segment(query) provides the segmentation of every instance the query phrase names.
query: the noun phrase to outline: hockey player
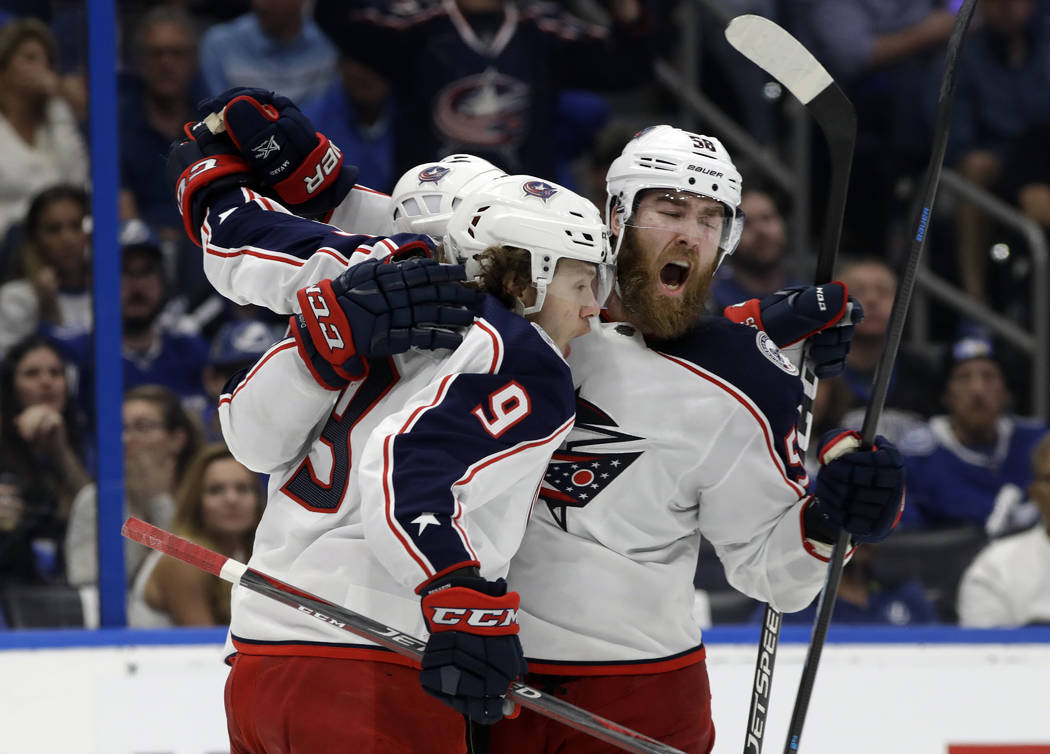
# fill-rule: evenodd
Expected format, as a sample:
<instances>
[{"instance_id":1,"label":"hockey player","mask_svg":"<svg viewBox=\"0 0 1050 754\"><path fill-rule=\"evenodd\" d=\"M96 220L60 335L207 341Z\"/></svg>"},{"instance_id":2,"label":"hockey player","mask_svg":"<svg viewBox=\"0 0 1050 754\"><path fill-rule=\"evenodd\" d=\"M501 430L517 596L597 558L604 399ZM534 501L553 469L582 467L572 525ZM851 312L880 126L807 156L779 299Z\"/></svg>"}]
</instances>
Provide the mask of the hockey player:
<instances>
[{"instance_id":1,"label":"hockey player","mask_svg":"<svg viewBox=\"0 0 1050 754\"><path fill-rule=\"evenodd\" d=\"M468 193L505 174L489 162L473 155L456 154L412 168L399 179L392 197L356 183L356 168L342 164L342 155L288 99L269 91L240 87L201 102L201 112L223 125L218 136L203 121L186 129L190 138L173 145L168 161L169 178L177 187L177 199L191 240L202 247L204 272L216 291L237 303L263 306L283 315L298 311L296 292L311 282L336 276L360 260L431 254L434 239L441 239L452 210ZM313 234L300 234L281 246L267 236L268 248L255 248L255 218L263 211L286 208L297 215L325 219L334 227L318 226ZM225 194L221 210L207 214L218 196ZM228 187L251 189L229 197ZM337 233L339 228L355 234Z\"/></svg>"},{"instance_id":2,"label":"hockey player","mask_svg":"<svg viewBox=\"0 0 1050 754\"><path fill-rule=\"evenodd\" d=\"M555 453L523 542L511 564L508 581L521 595L521 636L530 672L527 681L589 710L691 753L711 751L714 738L704 644L692 613L694 572L701 535L713 542L731 585L786 612L804 608L823 583L832 543L842 526L858 541L878 541L888 535L900 512L904 476L898 452L880 437L873 448L857 448L856 433L837 433L821 443L815 495L807 494L807 475L799 457L795 426L802 390L797 370L764 333L720 318L699 319L714 268L735 246L740 230L740 177L718 140L661 125L637 133L608 170L608 226L619 253L616 290L607 303L608 321L575 342L569 361L577 391L577 420L564 446ZM492 728L492 753L608 751L575 731L525 710ZM784 296L750 307L756 324L772 327L783 312ZM829 310L846 311L841 285L817 289Z\"/></svg>"},{"instance_id":3,"label":"hockey player","mask_svg":"<svg viewBox=\"0 0 1050 754\"><path fill-rule=\"evenodd\" d=\"M273 346L260 362L220 399L223 433L235 456L251 468L270 474L269 498L250 563L262 571L407 632L430 636L420 672L398 655L364 640L351 644L317 620L247 591L234 590L229 648L232 654L226 701L232 752L299 751L463 752L465 745L464 715L484 723L499 720L508 684L525 671L516 625L517 593L508 592L502 577L521 538L548 461L571 427L575 404L567 363L569 341L585 332L612 284L608 242L599 209L566 189L529 176L507 176L463 201L449 219L445 242L489 294L470 306L474 319L455 352L416 350L386 358L343 361L335 342L352 340L343 308L363 265L301 289L291 337ZM270 231L289 239L299 227L309 236L315 224L274 211Z\"/></svg>"}]
</instances>

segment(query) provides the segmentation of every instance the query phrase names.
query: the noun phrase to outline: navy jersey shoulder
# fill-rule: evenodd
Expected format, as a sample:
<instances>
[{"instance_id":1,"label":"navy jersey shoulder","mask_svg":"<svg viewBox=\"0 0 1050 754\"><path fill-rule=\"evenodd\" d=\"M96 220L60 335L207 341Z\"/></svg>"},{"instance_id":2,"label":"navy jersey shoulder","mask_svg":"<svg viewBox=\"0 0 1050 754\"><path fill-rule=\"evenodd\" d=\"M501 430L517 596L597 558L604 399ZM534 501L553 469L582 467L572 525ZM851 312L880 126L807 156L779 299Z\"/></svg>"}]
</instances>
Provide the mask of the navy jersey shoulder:
<instances>
[{"instance_id":1,"label":"navy jersey shoulder","mask_svg":"<svg viewBox=\"0 0 1050 754\"><path fill-rule=\"evenodd\" d=\"M785 436L796 423L804 389L797 369L764 332L732 322L720 316L701 317L697 325L682 337L670 340L647 339L647 344L655 350L689 361L732 385L754 403L779 435Z\"/></svg>"},{"instance_id":2,"label":"navy jersey shoulder","mask_svg":"<svg viewBox=\"0 0 1050 754\"><path fill-rule=\"evenodd\" d=\"M516 380L539 402L548 405L555 416L571 416L575 411L575 398L571 373L568 365L542 333L522 316L510 311L494 296L483 294L477 303L470 308L484 322L473 326L490 328L499 342L500 363L497 374Z\"/></svg>"}]
</instances>

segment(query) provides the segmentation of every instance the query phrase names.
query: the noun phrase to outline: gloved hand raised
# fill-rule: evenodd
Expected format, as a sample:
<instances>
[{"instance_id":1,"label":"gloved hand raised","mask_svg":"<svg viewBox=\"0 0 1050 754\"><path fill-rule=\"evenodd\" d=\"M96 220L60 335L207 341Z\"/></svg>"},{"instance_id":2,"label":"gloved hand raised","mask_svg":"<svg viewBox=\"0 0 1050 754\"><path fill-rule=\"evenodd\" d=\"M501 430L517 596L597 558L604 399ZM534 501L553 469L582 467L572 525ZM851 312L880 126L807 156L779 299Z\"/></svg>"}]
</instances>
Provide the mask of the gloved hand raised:
<instances>
[{"instance_id":1,"label":"gloved hand raised","mask_svg":"<svg viewBox=\"0 0 1050 754\"><path fill-rule=\"evenodd\" d=\"M474 314L461 306L474 302L479 294L459 284L466 278L463 265L442 265L430 258L412 258L397 262L396 253L385 261L369 260L353 265L333 280L326 279L297 291L300 313L291 317L290 324L301 355L318 381L330 389L337 390L368 372L366 358L402 353L412 347L429 348L456 348L463 338L455 329L470 326ZM420 242L410 242L402 245L398 252L414 248Z\"/></svg>"},{"instance_id":2,"label":"gloved hand raised","mask_svg":"<svg viewBox=\"0 0 1050 754\"><path fill-rule=\"evenodd\" d=\"M843 428L828 431L821 439L818 458L821 464L814 494L807 504L803 518L806 537L820 542L834 543L841 529L848 531L855 542L879 542L887 537L900 518L904 506L905 474L903 459L894 445L883 436L877 436L872 449L860 450L860 434Z\"/></svg>"},{"instance_id":3,"label":"gloved hand raised","mask_svg":"<svg viewBox=\"0 0 1050 754\"><path fill-rule=\"evenodd\" d=\"M494 724L503 718L505 697L511 683L526 673L527 669L518 635L517 613L520 596L515 592L508 592L505 580L486 581L473 568L457 571L423 588L422 609L430 634L422 659L421 683L425 691L480 724Z\"/></svg>"},{"instance_id":4,"label":"gloved hand raised","mask_svg":"<svg viewBox=\"0 0 1050 754\"><path fill-rule=\"evenodd\" d=\"M264 186L272 187L282 202L298 215L323 220L348 194L357 180L358 168L344 164L342 152L324 135L316 131L311 122L290 99L267 90L239 87L200 102L199 107L206 114L216 113L236 151L247 161Z\"/></svg>"},{"instance_id":5,"label":"gloved hand raised","mask_svg":"<svg viewBox=\"0 0 1050 754\"><path fill-rule=\"evenodd\" d=\"M186 138L173 142L167 155L166 172L187 233L192 242L200 246L201 229L211 197L228 188L246 185L253 186L258 184L247 162L239 155L226 138L213 135L202 122L184 126Z\"/></svg>"},{"instance_id":6,"label":"gloved hand raised","mask_svg":"<svg viewBox=\"0 0 1050 754\"><path fill-rule=\"evenodd\" d=\"M727 307L723 315L735 322L749 325L765 331L778 347L782 349L807 339L815 373L820 378L832 377L842 372L856 325L863 319L863 310L858 300L849 295L846 285L838 281L819 286L795 286L786 288L759 299L753 299Z\"/></svg>"}]
</instances>

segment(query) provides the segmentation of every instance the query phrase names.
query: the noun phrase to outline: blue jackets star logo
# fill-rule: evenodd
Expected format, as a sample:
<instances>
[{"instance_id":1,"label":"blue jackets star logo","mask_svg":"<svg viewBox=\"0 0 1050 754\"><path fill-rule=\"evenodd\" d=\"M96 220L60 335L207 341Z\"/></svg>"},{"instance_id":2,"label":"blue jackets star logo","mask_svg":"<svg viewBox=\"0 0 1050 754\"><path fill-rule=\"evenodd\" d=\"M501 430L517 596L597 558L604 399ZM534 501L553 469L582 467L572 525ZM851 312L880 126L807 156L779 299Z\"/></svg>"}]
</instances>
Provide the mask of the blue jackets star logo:
<instances>
[{"instance_id":1,"label":"blue jackets star logo","mask_svg":"<svg viewBox=\"0 0 1050 754\"><path fill-rule=\"evenodd\" d=\"M536 196L545 202L559 190L550 184L540 180L531 180L522 185L522 189L527 195Z\"/></svg>"},{"instance_id":2,"label":"blue jackets star logo","mask_svg":"<svg viewBox=\"0 0 1050 754\"><path fill-rule=\"evenodd\" d=\"M433 165L422 170L418 175L418 179L421 183L426 182L438 182L450 172L450 168L438 165Z\"/></svg>"},{"instance_id":3,"label":"blue jackets star logo","mask_svg":"<svg viewBox=\"0 0 1050 754\"><path fill-rule=\"evenodd\" d=\"M566 513L568 508L580 508L593 502L598 495L641 455L641 451L607 452L607 446L641 439L612 429L618 426L607 414L577 395L577 410L576 427L601 437L571 442L554 453L541 486L540 495L559 525L566 529Z\"/></svg>"}]
</instances>

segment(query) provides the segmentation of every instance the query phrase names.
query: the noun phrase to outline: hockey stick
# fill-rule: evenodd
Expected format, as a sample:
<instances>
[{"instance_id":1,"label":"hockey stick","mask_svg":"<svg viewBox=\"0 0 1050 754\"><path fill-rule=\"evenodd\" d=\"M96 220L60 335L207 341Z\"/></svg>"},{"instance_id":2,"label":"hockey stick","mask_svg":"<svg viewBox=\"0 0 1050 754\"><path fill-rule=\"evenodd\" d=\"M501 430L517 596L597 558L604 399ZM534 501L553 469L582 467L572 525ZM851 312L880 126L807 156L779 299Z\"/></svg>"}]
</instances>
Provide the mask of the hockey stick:
<instances>
[{"instance_id":1,"label":"hockey stick","mask_svg":"<svg viewBox=\"0 0 1050 754\"><path fill-rule=\"evenodd\" d=\"M786 30L768 19L755 15L742 15L731 20L725 31L726 38L735 49L775 78L797 98L818 124L828 144L831 169L829 193L814 280L817 286L832 280L840 238L856 134L856 118L852 103L814 56ZM782 614L767 603L763 617L749 709L744 748L745 754L760 754L762 750ZM799 367L802 374L804 394L797 425L799 451L803 459L808 448L812 426L812 411L818 383L808 351L804 349Z\"/></svg>"},{"instance_id":2,"label":"hockey stick","mask_svg":"<svg viewBox=\"0 0 1050 754\"><path fill-rule=\"evenodd\" d=\"M918 217L914 218L917 228L910 247L905 270L894 299L886 340L875 373L871 397L867 406L861 431L861 447L871 447L875 439L878 422L883 409L917 275L918 265L926 243L928 225L939 183L949 132L952 103L954 96L956 67L966 30L974 11L976 0L965 0L958 12L948 41L944 72L938 97L932 149L924 180ZM829 625L849 541L848 533L842 530L834 547L825 585L818 604L818 611L785 743L784 754L797 752L819 661Z\"/></svg>"},{"instance_id":3,"label":"hockey stick","mask_svg":"<svg viewBox=\"0 0 1050 754\"><path fill-rule=\"evenodd\" d=\"M310 594L229 558L132 516L126 520L121 533L128 538L228 581L264 595L332 626L365 638L418 662L426 645L424 641L341 606ZM514 682L507 695L516 702L541 714L634 754L684 754L681 751L520 682Z\"/></svg>"}]
</instances>

